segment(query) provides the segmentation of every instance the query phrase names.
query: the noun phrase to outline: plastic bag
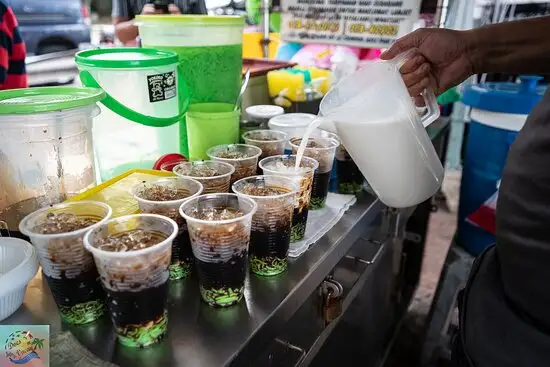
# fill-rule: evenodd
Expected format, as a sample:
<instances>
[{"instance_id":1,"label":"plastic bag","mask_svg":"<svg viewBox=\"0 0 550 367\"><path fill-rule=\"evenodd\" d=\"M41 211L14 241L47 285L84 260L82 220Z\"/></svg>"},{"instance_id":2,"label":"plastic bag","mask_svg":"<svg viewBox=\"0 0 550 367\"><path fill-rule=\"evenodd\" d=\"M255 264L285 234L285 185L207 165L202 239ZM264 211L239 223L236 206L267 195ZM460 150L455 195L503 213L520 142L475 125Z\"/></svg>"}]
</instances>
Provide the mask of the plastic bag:
<instances>
[{"instance_id":1,"label":"plastic bag","mask_svg":"<svg viewBox=\"0 0 550 367\"><path fill-rule=\"evenodd\" d=\"M496 209L498 197L498 189L501 181L498 182L496 192L488 199L475 211L466 218L467 222L476 226L492 234L496 234Z\"/></svg>"}]
</instances>

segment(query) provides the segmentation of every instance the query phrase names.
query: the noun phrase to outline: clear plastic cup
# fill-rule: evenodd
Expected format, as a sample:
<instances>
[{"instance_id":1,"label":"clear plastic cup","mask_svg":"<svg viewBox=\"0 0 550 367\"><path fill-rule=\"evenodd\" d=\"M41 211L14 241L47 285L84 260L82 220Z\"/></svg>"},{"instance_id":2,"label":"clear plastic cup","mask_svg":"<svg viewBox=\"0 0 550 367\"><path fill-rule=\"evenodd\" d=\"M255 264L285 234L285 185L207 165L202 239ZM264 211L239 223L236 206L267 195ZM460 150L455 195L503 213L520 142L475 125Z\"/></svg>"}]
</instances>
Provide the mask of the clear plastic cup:
<instances>
[{"instance_id":1,"label":"clear plastic cup","mask_svg":"<svg viewBox=\"0 0 550 367\"><path fill-rule=\"evenodd\" d=\"M167 329L167 306L169 267L171 260L172 243L178 233L178 227L175 221L167 217L154 214L137 214L115 218L86 233L84 240L85 246L93 255L104 288L107 294L107 302L117 337L121 344L131 347L143 347L157 343L163 338ZM102 243L106 238L119 237L137 230L141 230L151 234L158 242L152 246L137 250L119 252L107 251L108 246Z\"/></svg>"},{"instance_id":2,"label":"clear plastic cup","mask_svg":"<svg viewBox=\"0 0 550 367\"><path fill-rule=\"evenodd\" d=\"M186 222L179 214L179 208L184 201L193 197L200 195L203 191L203 187L201 183L193 179L180 177L167 177L165 178L159 178L137 184L131 190L133 195L138 203L141 213L149 213L167 216L178 224L179 230L178 234L172 243L172 251L171 264L169 268L171 281L186 278L191 272L193 261L193 256ZM177 197L177 199L170 200L166 200L165 198ZM157 197L150 196L155 194Z\"/></svg>"},{"instance_id":3,"label":"clear plastic cup","mask_svg":"<svg viewBox=\"0 0 550 367\"><path fill-rule=\"evenodd\" d=\"M220 193L227 193L230 187L231 175L234 173L235 169L231 164L217 161L195 161L193 162L183 162L173 168L173 171L177 176L194 179L200 182L203 186L203 194Z\"/></svg>"},{"instance_id":4,"label":"clear plastic cup","mask_svg":"<svg viewBox=\"0 0 550 367\"><path fill-rule=\"evenodd\" d=\"M233 184L233 190L237 195L249 198L255 201L258 208L252 219L252 225L249 256L250 269L253 273L264 276L278 275L287 269L287 258L290 242L292 223L292 218L299 185L289 178L282 176L265 175L249 177L238 181Z\"/></svg>"},{"instance_id":5,"label":"clear plastic cup","mask_svg":"<svg viewBox=\"0 0 550 367\"><path fill-rule=\"evenodd\" d=\"M271 130L252 130L243 134L242 136L246 144L256 146L262 150L262 154L260 156L260 160L264 158L276 155L283 155L288 138L287 134L281 131Z\"/></svg>"},{"instance_id":6,"label":"clear plastic cup","mask_svg":"<svg viewBox=\"0 0 550 367\"><path fill-rule=\"evenodd\" d=\"M213 160L229 163L235 167L235 171L231 177L231 184L240 179L256 175L257 171L258 159L262 153L262 150L256 146L244 144L227 144L225 145L220 145L212 147L207 151L207 155Z\"/></svg>"},{"instance_id":7,"label":"clear plastic cup","mask_svg":"<svg viewBox=\"0 0 550 367\"><path fill-rule=\"evenodd\" d=\"M336 155L336 175L338 186L338 193L343 194L356 194L363 191L364 178L361 172L343 145L341 145L337 148Z\"/></svg>"},{"instance_id":8,"label":"clear plastic cup","mask_svg":"<svg viewBox=\"0 0 550 367\"><path fill-rule=\"evenodd\" d=\"M105 297L92 256L85 248L83 241L84 236L87 231L102 225L111 217L112 209L107 204L93 201L78 201L41 209L26 216L20 223L19 227L21 232L28 237L37 250L39 261L42 267L43 276L47 281L57 305L62 318L65 322L73 324L85 324L95 321L104 314L104 305ZM44 234L40 227L49 221L52 214L56 216L70 214L75 216L80 220L90 220L94 223L83 228L63 233L56 233Z\"/></svg>"},{"instance_id":9,"label":"clear plastic cup","mask_svg":"<svg viewBox=\"0 0 550 367\"><path fill-rule=\"evenodd\" d=\"M336 148L341 144L337 139L317 136L308 137L308 143L304 152L304 156L312 158L318 161L319 165L314 178L310 204L309 209L314 210L322 209L325 206L329 188L331 173L335 158ZM290 139L290 144L292 148L293 154L296 154L300 145L302 138L296 137Z\"/></svg>"},{"instance_id":10,"label":"clear plastic cup","mask_svg":"<svg viewBox=\"0 0 550 367\"><path fill-rule=\"evenodd\" d=\"M250 238L252 218L257 209L257 205L253 200L233 194L212 194L199 196L184 202L180 208L180 213L187 222L199 280L199 286L202 299L211 306L218 307L227 307L237 303L243 298L244 285Z\"/></svg>"},{"instance_id":11,"label":"clear plastic cup","mask_svg":"<svg viewBox=\"0 0 550 367\"><path fill-rule=\"evenodd\" d=\"M300 170L295 170L296 155L281 155L266 158L260 161L259 165L265 175L275 175L284 176L292 179L299 187L294 209L291 233L291 243L296 242L303 239L305 235L311 194L315 170L318 168L318 162L314 159L307 157L303 157L300 166Z\"/></svg>"},{"instance_id":12,"label":"clear plastic cup","mask_svg":"<svg viewBox=\"0 0 550 367\"><path fill-rule=\"evenodd\" d=\"M174 160L161 164L160 169L161 171L168 172L174 172L172 171L176 168L175 167L182 163L188 162L188 160L183 158L181 159Z\"/></svg>"}]
</instances>

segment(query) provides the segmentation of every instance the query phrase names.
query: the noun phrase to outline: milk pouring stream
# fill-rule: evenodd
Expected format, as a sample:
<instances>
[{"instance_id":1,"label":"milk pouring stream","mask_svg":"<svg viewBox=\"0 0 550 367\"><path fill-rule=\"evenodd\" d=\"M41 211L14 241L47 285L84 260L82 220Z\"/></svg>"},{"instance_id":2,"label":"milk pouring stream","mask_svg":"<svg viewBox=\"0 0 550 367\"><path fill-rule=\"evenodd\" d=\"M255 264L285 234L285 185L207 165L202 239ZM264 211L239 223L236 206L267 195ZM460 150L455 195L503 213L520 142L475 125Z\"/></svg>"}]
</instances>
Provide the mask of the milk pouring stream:
<instances>
[{"instance_id":1,"label":"milk pouring stream","mask_svg":"<svg viewBox=\"0 0 550 367\"><path fill-rule=\"evenodd\" d=\"M399 72L400 67L410 55L404 54L391 61L378 61L370 63L332 88L322 100L320 108L320 118L313 121L310 132L320 124L321 128L338 134L343 144L381 201L391 207L402 208L416 205L435 195L442 182L444 170L428 135L424 128L439 117L439 109L433 91L427 89L423 94L428 111L420 118ZM304 136L303 142L307 141L308 136Z\"/></svg>"}]
</instances>

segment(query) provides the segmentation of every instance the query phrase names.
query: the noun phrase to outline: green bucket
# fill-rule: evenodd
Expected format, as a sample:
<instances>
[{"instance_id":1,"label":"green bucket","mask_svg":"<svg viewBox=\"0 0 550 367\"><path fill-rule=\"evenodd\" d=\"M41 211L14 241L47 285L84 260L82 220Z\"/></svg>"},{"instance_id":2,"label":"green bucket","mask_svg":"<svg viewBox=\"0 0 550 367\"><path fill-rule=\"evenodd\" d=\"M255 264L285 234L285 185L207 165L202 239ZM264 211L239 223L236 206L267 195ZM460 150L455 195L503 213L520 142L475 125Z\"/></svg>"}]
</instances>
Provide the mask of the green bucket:
<instances>
[{"instance_id":1,"label":"green bucket","mask_svg":"<svg viewBox=\"0 0 550 367\"><path fill-rule=\"evenodd\" d=\"M186 115L187 125L187 134L189 149L189 160L200 160L209 159L206 152L210 147L218 145L238 143L239 137L239 129L240 111L234 111L234 105L225 103L202 103L198 104L191 104ZM179 128L184 128L182 124ZM179 136L184 136L181 132Z\"/></svg>"}]
</instances>

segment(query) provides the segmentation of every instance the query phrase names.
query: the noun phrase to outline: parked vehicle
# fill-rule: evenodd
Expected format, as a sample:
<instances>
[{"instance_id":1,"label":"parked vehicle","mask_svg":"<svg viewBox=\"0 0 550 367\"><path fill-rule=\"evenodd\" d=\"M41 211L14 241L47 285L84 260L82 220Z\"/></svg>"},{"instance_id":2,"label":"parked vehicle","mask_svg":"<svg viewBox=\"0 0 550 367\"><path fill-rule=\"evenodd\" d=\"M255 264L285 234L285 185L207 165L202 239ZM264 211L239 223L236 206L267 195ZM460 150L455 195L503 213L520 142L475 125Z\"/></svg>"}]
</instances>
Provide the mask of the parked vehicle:
<instances>
[{"instance_id":1,"label":"parked vehicle","mask_svg":"<svg viewBox=\"0 0 550 367\"><path fill-rule=\"evenodd\" d=\"M91 22L89 10L82 0L4 0L13 10L18 20L22 37L26 44L28 55L38 55L69 50L78 48L80 43L90 43L90 28Z\"/></svg>"}]
</instances>

